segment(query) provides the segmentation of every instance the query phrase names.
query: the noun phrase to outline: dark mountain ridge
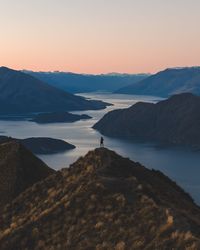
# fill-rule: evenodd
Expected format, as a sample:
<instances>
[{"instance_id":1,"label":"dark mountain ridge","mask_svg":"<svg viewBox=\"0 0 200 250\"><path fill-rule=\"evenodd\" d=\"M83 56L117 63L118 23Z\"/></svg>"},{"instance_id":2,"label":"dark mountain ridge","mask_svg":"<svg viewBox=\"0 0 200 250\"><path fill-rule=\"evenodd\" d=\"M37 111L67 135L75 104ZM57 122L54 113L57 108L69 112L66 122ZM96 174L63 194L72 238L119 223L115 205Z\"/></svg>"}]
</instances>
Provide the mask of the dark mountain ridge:
<instances>
[{"instance_id":1,"label":"dark mountain ridge","mask_svg":"<svg viewBox=\"0 0 200 250\"><path fill-rule=\"evenodd\" d=\"M0 114L18 114L38 112L58 111L81 110L98 109L102 109L106 107L106 103L99 101L89 101L82 97L71 94L56 88L45 83L30 75L23 73L19 71L9 69L5 67L0 67Z\"/></svg>"},{"instance_id":2,"label":"dark mountain ridge","mask_svg":"<svg viewBox=\"0 0 200 250\"><path fill-rule=\"evenodd\" d=\"M108 113L98 122L93 127L105 135L119 137L127 137L135 139L140 139L150 141L157 141L165 144L186 145L197 147L200 148L200 97L194 95L189 93L185 93L183 94L175 95L166 100L156 103L158 104L144 103L140 102L126 109L115 110Z\"/></svg>"},{"instance_id":3,"label":"dark mountain ridge","mask_svg":"<svg viewBox=\"0 0 200 250\"><path fill-rule=\"evenodd\" d=\"M0 214L0 245L2 250L19 249L69 249L73 250L82 249L107 249L126 250L161 249L165 250L172 249L183 250L190 249L196 250L200 248L200 209L184 191L168 178L158 171L147 169L138 163L126 159L107 149L102 148L89 152L86 156L81 158L68 169L64 169L35 184L17 197L13 202L4 207Z\"/></svg>"},{"instance_id":4,"label":"dark mountain ridge","mask_svg":"<svg viewBox=\"0 0 200 250\"><path fill-rule=\"evenodd\" d=\"M184 68L170 68L153 75L143 80L120 89L115 92L118 93L129 94L144 95L149 95L156 96L167 97L174 94L183 93L189 92L200 96L200 67L186 67Z\"/></svg>"}]
</instances>

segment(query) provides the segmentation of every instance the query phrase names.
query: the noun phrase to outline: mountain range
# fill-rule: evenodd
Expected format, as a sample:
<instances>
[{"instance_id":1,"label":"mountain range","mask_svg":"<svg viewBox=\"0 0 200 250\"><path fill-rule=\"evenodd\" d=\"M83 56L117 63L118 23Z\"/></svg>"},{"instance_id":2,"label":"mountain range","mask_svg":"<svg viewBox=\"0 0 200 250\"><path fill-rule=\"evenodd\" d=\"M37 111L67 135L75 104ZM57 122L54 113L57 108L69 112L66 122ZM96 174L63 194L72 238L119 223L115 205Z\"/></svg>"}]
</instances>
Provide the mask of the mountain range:
<instances>
[{"instance_id":1,"label":"mountain range","mask_svg":"<svg viewBox=\"0 0 200 250\"><path fill-rule=\"evenodd\" d=\"M185 145L200 147L200 97L189 93L182 93L184 94L175 95L166 100L158 102L157 104L139 102L127 109L115 110L108 113L98 122L93 127L105 135L117 137L124 137L134 139L140 139L148 141L155 141L166 144Z\"/></svg>"},{"instance_id":2,"label":"mountain range","mask_svg":"<svg viewBox=\"0 0 200 250\"><path fill-rule=\"evenodd\" d=\"M1 250L34 249L69 249L73 250L98 249L133 250L154 249L166 249L195 250L200 249L200 209L193 201L191 197L165 175L158 171L148 169L136 162L131 161L118 155L114 152L104 148L100 148L90 152L66 169L53 173L48 177L32 185L0 210L0 242ZM10 151L10 162L14 160Z\"/></svg>"},{"instance_id":3,"label":"mountain range","mask_svg":"<svg viewBox=\"0 0 200 250\"><path fill-rule=\"evenodd\" d=\"M146 78L150 74L120 74L116 73L108 74L93 75L89 74L79 74L67 72L39 72L27 71L23 71L55 87L68 91L72 93L91 92L101 91L102 92L112 92L118 89L134 83Z\"/></svg>"},{"instance_id":4,"label":"mountain range","mask_svg":"<svg viewBox=\"0 0 200 250\"><path fill-rule=\"evenodd\" d=\"M136 83L133 83L128 86L123 87L116 91L116 93L126 94L145 95L159 96L163 97L167 97L171 95L180 93L189 92L200 96L200 67L186 67L184 68L170 68L148 77L147 78Z\"/></svg>"},{"instance_id":5,"label":"mountain range","mask_svg":"<svg viewBox=\"0 0 200 250\"><path fill-rule=\"evenodd\" d=\"M46 112L76 110L92 110L101 109L105 108L107 104L100 101L89 101L82 97L73 95L62 90L58 89L43 82L34 77L22 72L9 69L5 67L0 67L0 114L19 114L37 112Z\"/></svg>"}]
</instances>

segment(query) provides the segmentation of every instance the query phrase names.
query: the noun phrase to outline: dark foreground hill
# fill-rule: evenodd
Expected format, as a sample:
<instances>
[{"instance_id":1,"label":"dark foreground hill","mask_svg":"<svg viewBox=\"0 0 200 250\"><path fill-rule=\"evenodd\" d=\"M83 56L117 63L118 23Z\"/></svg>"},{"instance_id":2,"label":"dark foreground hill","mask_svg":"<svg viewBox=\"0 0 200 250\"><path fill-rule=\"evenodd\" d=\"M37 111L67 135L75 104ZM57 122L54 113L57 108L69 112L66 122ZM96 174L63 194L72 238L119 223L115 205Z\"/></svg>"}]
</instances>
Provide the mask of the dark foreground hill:
<instances>
[{"instance_id":1,"label":"dark foreground hill","mask_svg":"<svg viewBox=\"0 0 200 250\"><path fill-rule=\"evenodd\" d=\"M171 95L180 93L189 92L200 96L200 67L192 67L190 68L177 68L167 69L149 77L137 83L134 83L130 85L120 89L115 92L120 93L127 94L148 95L159 96L163 97L167 97Z\"/></svg>"},{"instance_id":2,"label":"dark foreground hill","mask_svg":"<svg viewBox=\"0 0 200 250\"><path fill-rule=\"evenodd\" d=\"M103 74L99 75L79 74L67 72L40 72L24 71L29 74L51 85L64 90L72 93L91 92L101 91L112 92L118 89L134 83L144 79L148 77L148 74Z\"/></svg>"},{"instance_id":3,"label":"dark foreground hill","mask_svg":"<svg viewBox=\"0 0 200 250\"><path fill-rule=\"evenodd\" d=\"M62 152L76 148L75 147L75 146L71 144L64 141L65 140L56 139L45 137L35 137L23 139L18 139L5 136L0 136L0 144L11 141L15 141L20 143L23 145L33 153L36 154L53 154Z\"/></svg>"},{"instance_id":4,"label":"dark foreground hill","mask_svg":"<svg viewBox=\"0 0 200 250\"><path fill-rule=\"evenodd\" d=\"M117 250L158 249L167 250L171 249L184 250L195 250L200 249L200 209L184 191L159 171L149 170L137 163L124 158L104 148L89 152L86 156L81 158L69 168L56 173L44 180L35 184L20 195L0 212L0 242L1 250L30 249L64 249L77 250L84 249L108 250L113 249Z\"/></svg>"},{"instance_id":5,"label":"dark foreground hill","mask_svg":"<svg viewBox=\"0 0 200 250\"><path fill-rule=\"evenodd\" d=\"M0 207L7 203L11 201L24 190L40 180L44 179L51 174L54 173L54 170L50 169L47 165L37 158L23 146L15 141L0 144ZM3 247L0 243L0 249Z\"/></svg>"},{"instance_id":6,"label":"dark foreground hill","mask_svg":"<svg viewBox=\"0 0 200 250\"><path fill-rule=\"evenodd\" d=\"M93 126L103 134L110 136L121 137L127 137L135 139L139 139L153 141L157 141L166 144L171 144L195 146L200 147L200 97L187 93L175 95L166 100L159 102L155 104L139 102L131 107L126 109L112 111L107 114L98 122Z\"/></svg>"},{"instance_id":7,"label":"dark foreground hill","mask_svg":"<svg viewBox=\"0 0 200 250\"><path fill-rule=\"evenodd\" d=\"M45 112L77 110L87 110L91 109L93 110L105 108L106 104L100 101L89 101L79 96L74 95L61 90L47 84L27 74L23 73L19 71L12 70L5 67L0 67L0 114L17 114L37 112Z\"/></svg>"}]
</instances>

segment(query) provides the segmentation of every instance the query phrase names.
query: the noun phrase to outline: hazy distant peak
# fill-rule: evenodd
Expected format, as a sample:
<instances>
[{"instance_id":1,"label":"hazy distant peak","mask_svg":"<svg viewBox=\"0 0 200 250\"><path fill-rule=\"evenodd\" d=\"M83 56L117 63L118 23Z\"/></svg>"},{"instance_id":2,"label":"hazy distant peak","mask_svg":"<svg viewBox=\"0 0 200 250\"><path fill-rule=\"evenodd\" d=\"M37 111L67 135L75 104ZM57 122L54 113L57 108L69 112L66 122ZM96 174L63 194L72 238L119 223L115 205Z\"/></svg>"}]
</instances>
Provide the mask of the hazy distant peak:
<instances>
[{"instance_id":1,"label":"hazy distant peak","mask_svg":"<svg viewBox=\"0 0 200 250\"><path fill-rule=\"evenodd\" d=\"M200 66L190 67L168 68L155 74L148 77L136 83L131 84L120 89L116 91L117 93L128 94L145 95L149 95L167 97L175 93L191 92L195 94L200 95Z\"/></svg>"},{"instance_id":2,"label":"hazy distant peak","mask_svg":"<svg viewBox=\"0 0 200 250\"><path fill-rule=\"evenodd\" d=\"M29 74L51 85L72 93L91 92L101 91L108 92L112 92L120 88L147 78L150 74L132 74L120 73L96 74L91 74L68 72L38 72L28 71Z\"/></svg>"}]
</instances>

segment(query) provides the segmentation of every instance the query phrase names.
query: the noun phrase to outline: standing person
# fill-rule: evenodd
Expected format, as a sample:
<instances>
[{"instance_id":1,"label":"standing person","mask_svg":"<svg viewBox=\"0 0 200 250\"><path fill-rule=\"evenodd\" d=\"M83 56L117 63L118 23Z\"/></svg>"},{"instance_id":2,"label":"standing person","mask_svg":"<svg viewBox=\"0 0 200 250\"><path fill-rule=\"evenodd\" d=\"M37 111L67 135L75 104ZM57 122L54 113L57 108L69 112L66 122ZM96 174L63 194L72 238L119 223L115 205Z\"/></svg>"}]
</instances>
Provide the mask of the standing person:
<instances>
[{"instance_id":1,"label":"standing person","mask_svg":"<svg viewBox=\"0 0 200 250\"><path fill-rule=\"evenodd\" d=\"M104 147L104 138L102 136L100 139L100 147Z\"/></svg>"}]
</instances>

